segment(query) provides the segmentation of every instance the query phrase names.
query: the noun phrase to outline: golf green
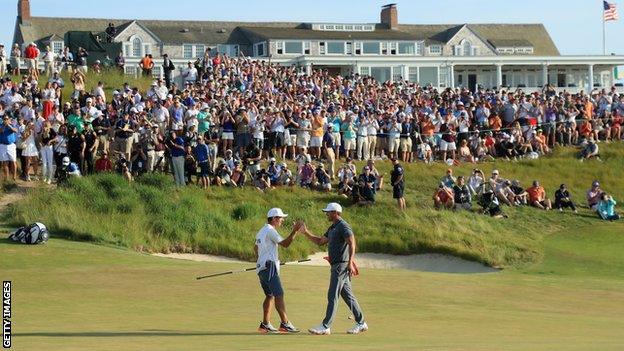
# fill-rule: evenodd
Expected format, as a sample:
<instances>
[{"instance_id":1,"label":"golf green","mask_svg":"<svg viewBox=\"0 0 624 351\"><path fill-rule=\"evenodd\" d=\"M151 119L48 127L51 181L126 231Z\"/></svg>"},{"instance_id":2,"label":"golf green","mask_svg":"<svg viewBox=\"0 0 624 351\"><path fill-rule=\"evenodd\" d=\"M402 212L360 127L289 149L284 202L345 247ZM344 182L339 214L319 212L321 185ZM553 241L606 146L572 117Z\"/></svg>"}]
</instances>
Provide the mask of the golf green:
<instances>
[{"instance_id":1,"label":"golf green","mask_svg":"<svg viewBox=\"0 0 624 351\"><path fill-rule=\"evenodd\" d=\"M256 332L261 316L262 293L254 272L196 281L194 277L242 267L236 264L190 262L149 256L128 250L53 238L46 245L26 246L0 240L0 277L12 281L13 350L381 350L623 350L624 282L624 226L621 222L599 224L549 236L545 240L545 258L542 263L528 268L489 274L463 275L391 270L364 269L354 281L354 287L371 330L360 335L348 335L344 332L352 325L345 304L341 303L331 336L309 336L304 330L319 323L324 313L329 270L319 267L288 266L281 270L289 316L302 333L295 335L261 335ZM274 312L273 323L279 322Z\"/></svg>"}]
</instances>

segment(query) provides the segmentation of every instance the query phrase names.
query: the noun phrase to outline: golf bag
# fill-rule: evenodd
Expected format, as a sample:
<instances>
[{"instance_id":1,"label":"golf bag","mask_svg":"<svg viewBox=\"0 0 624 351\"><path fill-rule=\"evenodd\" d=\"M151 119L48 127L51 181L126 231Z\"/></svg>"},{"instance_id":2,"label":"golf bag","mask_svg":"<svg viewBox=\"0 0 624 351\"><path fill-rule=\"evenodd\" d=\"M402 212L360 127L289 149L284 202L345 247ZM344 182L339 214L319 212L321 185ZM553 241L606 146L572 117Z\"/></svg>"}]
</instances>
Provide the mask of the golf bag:
<instances>
[{"instance_id":1,"label":"golf bag","mask_svg":"<svg viewBox=\"0 0 624 351\"><path fill-rule=\"evenodd\" d=\"M10 240L27 244L34 244L45 243L49 238L49 233L45 225L41 223L37 222L30 225L23 227L19 228L13 233L9 237Z\"/></svg>"}]
</instances>

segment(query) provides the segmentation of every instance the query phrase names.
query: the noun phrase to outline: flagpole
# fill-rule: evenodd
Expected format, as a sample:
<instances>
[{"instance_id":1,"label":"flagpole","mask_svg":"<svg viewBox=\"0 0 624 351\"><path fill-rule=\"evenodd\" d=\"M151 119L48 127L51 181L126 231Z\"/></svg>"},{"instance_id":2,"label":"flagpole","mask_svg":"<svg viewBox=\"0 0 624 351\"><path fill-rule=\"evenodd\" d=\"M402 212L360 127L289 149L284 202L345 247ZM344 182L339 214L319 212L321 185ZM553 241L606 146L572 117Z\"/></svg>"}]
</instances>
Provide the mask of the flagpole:
<instances>
[{"instance_id":1,"label":"flagpole","mask_svg":"<svg viewBox=\"0 0 624 351\"><path fill-rule=\"evenodd\" d=\"M602 4L601 9L602 7L602 12L603 30L603 55L607 56L606 55L606 26L605 15L604 4L604 0L601 0Z\"/></svg>"}]
</instances>

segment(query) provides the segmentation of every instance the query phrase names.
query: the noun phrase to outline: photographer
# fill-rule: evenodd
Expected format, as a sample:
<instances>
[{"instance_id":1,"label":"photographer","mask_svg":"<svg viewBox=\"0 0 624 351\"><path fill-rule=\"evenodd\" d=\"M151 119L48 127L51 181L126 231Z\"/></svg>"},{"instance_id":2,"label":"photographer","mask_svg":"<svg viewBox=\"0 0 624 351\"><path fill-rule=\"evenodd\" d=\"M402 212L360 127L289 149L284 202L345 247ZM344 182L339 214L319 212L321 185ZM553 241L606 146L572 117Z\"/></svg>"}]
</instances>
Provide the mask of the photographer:
<instances>
[{"instance_id":1,"label":"photographer","mask_svg":"<svg viewBox=\"0 0 624 351\"><path fill-rule=\"evenodd\" d=\"M267 172L265 169L261 169L255 173L253 180L253 184L256 189L262 192L266 190L271 189L271 181Z\"/></svg>"},{"instance_id":2,"label":"photographer","mask_svg":"<svg viewBox=\"0 0 624 351\"><path fill-rule=\"evenodd\" d=\"M614 221L620 219L620 216L615 212L615 208L616 202L611 195L606 193L602 193L601 200L598 204L597 211L599 215L602 219L610 221Z\"/></svg>"},{"instance_id":3,"label":"photographer","mask_svg":"<svg viewBox=\"0 0 624 351\"><path fill-rule=\"evenodd\" d=\"M455 209L459 209L470 210L471 208L471 193L468 187L465 183L465 180L463 176L459 176L455 185L453 185L454 200L455 204Z\"/></svg>"}]
</instances>

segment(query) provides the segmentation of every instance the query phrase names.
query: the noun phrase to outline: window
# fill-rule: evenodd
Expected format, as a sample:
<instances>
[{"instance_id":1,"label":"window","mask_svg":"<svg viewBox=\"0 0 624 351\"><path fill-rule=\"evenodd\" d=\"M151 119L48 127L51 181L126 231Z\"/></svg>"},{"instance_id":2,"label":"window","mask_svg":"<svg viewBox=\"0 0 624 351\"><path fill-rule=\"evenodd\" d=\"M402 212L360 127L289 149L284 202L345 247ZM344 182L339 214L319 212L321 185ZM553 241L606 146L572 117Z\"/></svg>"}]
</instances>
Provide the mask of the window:
<instances>
[{"instance_id":1,"label":"window","mask_svg":"<svg viewBox=\"0 0 624 351\"><path fill-rule=\"evenodd\" d=\"M307 41L303 43L304 50L304 54L309 55L311 53L310 49L311 45L309 41Z\"/></svg>"},{"instance_id":2,"label":"window","mask_svg":"<svg viewBox=\"0 0 624 351\"><path fill-rule=\"evenodd\" d=\"M183 47L183 56L185 59L189 59L193 58L193 45L184 44Z\"/></svg>"},{"instance_id":3,"label":"window","mask_svg":"<svg viewBox=\"0 0 624 351\"><path fill-rule=\"evenodd\" d=\"M360 42L356 42L355 45L355 54L357 55L361 55L362 53L362 43Z\"/></svg>"},{"instance_id":4,"label":"window","mask_svg":"<svg viewBox=\"0 0 624 351\"><path fill-rule=\"evenodd\" d=\"M345 43L343 42L327 42L327 49L326 49L328 54L341 54L341 55L345 53Z\"/></svg>"},{"instance_id":5,"label":"window","mask_svg":"<svg viewBox=\"0 0 624 351\"><path fill-rule=\"evenodd\" d=\"M371 76L376 80L379 82L386 82L392 79L391 74L391 67L371 67Z\"/></svg>"},{"instance_id":6,"label":"window","mask_svg":"<svg viewBox=\"0 0 624 351\"><path fill-rule=\"evenodd\" d=\"M284 42L276 42L276 50L277 54L283 54L284 52Z\"/></svg>"},{"instance_id":7,"label":"window","mask_svg":"<svg viewBox=\"0 0 624 351\"><path fill-rule=\"evenodd\" d=\"M144 55L151 54L152 52L151 48L151 44L147 43L145 44L144 45L144 52L143 50Z\"/></svg>"},{"instance_id":8,"label":"window","mask_svg":"<svg viewBox=\"0 0 624 351\"><path fill-rule=\"evenodd\" d=\"M383 55L387 55L388 53L388 42L381 42L381 54Z\"/></svg>"},{"instance_id":9,"label":"window","mask_svg":"<svg viewBox=\"0 0 624 351\"><path fill-rule=\"evenodd\" d=\"M369 76L370 74L370 67L366 66L364 67L360 67L360 74L363 76Z\"/></svg>"},{"instance_id":10,"label":"window","mask_svg":"<svg viewBox=\"0 0 624 351\"><path fill-rule=\"evenodd\" d=\"M219 44L217 47L217 51L230 57L237 57L239 54L239 46L234 44Z\"/></svg>"},{"instance_id":11,"label":"window","mask_svg":"<svg viewBox=\"0 0 624 351\"><path fill-rule=\"evenodd\" d=\"M347 55L352 55L353 53L353 46L352 42L346 42L345 47L345 51Z\"/></svg>"},{"instance_id":12,"label":"window","mask_svg":"<svg viewBox=\"0 0 624 351\"><path fill-rule=\"evenodd\" d=\"M362 53L365 54L377 54L377 56L380 52L380 42L366 42L362 43Z\"/></svg>"},{"instance_id":13,"label":"window","mask_svg":"<svg viewBox=\"0 0 624 351\"><path fill-rule=\"evenodd\" d=\"M303 51L303 43L301 42L285 42L285 49L284 53L287 54L301 54Z\"/></svg>"},{"instance_id":14,"label":"window","mask_svg":"<svg viewBox=\"0 0 624 351\"><path fill-rule=\"evenodd\" d=\"M398 45L399 50L398 53L404 55L414 55L416 52L416 47L415 43L404 42L400 42Z\"/></svg>"},{"instance_id":15,"label":"window","mask_svg":"<svg viewBox=\"0 0 624 351\"><path fill-rule=\"evenodd\" d=\"M434 55L439 55L442 53L442 49L440 45L430 45L429 48L429 54Z\"/></svg>"},{"instance_id":16,"label":"window","mask_svg":"<svg viewBox=\"0 0 624 351\"><path fill-rule=\"evenodd\" d=\"M438 72L438 68L436 67L420 67L419 76L419 82L422 86L426 86L430 84L433 86L438 86L438 78L439 80Z\"/></svg>"},{"instance_id":17,"label":"window","mask_svg":"<svg viewBox=\"0 0 624 351\"><path fill-rule=\"evenodd\" d=\"M392 80L395 81L401 81L403 78L402 66L394 66L396 67L392 67L393 74L392 76Z\"/></svg>"},{"instance_id":18,"label":"window","mask_svg":"<svg viewBox=\"0 0 624 351\"><path fill-rule=\"evenodd\" d=\"M416 50L415 54L421 56L423 55L423 42L417 42L416 45Z\"/></svg>"},{"instance_id":19,"label":"window","mask_svg":"<svg viewBox=\"0 0 624 351\"><path fill-rule=\"evenodd\" d=\"M255 56L265 56L266 54L266 43L264 42L260 43L255 44Z\"/></svg>"},{"instance_id":20,"label":"window","mask_svg":"<svg viewBox=\"0 0 624 351\"><path fill-rule=\"evenodd\" d=\"M136 37L132 40L132 56L137 57L141 57L142 55L142 49L143 49L142 45L142 41L140 38Z\"/></svg>"},{"instance_id":21,"label":"window","mask_svg":"<svg viewBox=\"0 0 624 351\"><path fill-rule=\"evenodd\" d=\"M463 56L472 56L473 54L471 41L465 39L460 43L461 47L461 51Z\"/></svg>"},{"instance_id":22,"label":"window","mask_svg":"<svg viewBox=\"0 0 624 351\"><path fill-rule=\"evenodd\" d=\"M398 44L395 42L391 42L390 45L390 54L392 55L396 55L397 53Z\"/></svg>"},{"instance_id":23,"label":"window","mask_svg":"<svg viewBox=\"0 0 624 351\"><path fill-rule=\"evenodd\" d=\"M200 44L195 46L195 56L198 57L203 57L204 54L206 50L206 46L202 44Z\"/></svg>"},{"instance_id":24,"label":"window","mask_svg":"<svg viewBox=\"0 0 624 351\"><path fill-rule=\"evenodd\" d=\"M60 41L53 41L51 44L52 49L54 53L58 55L62 53L64 48L64 42Z\"/></svg>"},{"instance_id":25,"label":"window","mask_svg":"<svg viewBox=\"0 0 624 351\"><path fill-rule=\"evenodd\" d=\"M409 67L408 74L408 80L411 82L418 82L418 67Z\"/></svg>"}]
</instances>

